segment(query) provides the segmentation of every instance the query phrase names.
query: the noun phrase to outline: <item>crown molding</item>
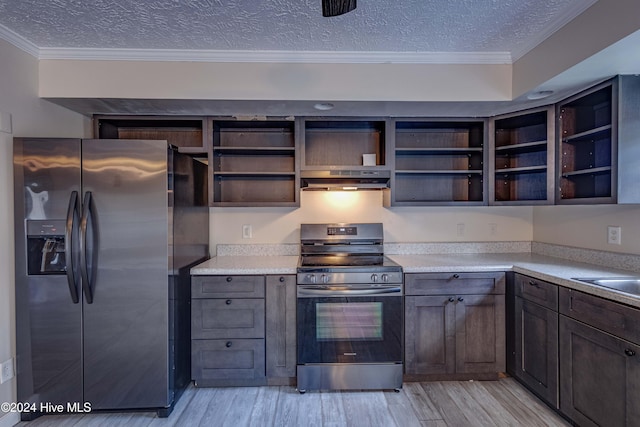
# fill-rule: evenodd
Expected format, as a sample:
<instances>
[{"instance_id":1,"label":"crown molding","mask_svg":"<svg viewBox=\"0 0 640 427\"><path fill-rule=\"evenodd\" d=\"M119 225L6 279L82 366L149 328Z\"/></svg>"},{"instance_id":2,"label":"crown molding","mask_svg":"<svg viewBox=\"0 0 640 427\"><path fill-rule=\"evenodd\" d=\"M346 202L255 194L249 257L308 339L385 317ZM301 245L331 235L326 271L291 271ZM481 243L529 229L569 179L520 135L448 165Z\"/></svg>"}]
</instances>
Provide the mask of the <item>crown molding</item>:
<instances>
[{"instance_id":1,"label":"crown molding","mask_svg":"<svg viewBox=\"0 0 640 427\"><path fill-rule=\"evenodd\" d=\"M369 52L321 51L261 51L227 50L191 50L169 49L97 49L75 48L40 48L38 58L44 60L107 60L130 61L178 61L236 63L240 62L259 63L360 63L427 64L512 64L511 55L507 52Z\"/></svg>"},{"instance_id":2,"label":"crown molding","mask_svg":"<svg viewBox=\"0 0 640 427\"><path fill-rule=\"evenodd\" d=\"M233 63L326 63L363 64L383 63L396 64L512 64L512 55L508 52L402 52L380 51L367 52L361 51L266 51L244 50L200 50L178 49L126 49L104 48L63 48L39 47L27 39L4 26L0 24L0 39L3 39L36 58L42 60L110 60L114 61L207 62Z\"/></svg>"},{"instance_id":3,"label":"crown molding","mask_svg":"<svg viewBox=\"0 0 640 427\"><path fill-rule=\"evenodd\" d=\"M39 58L40 51L39 47L27 39L23 37L6 27L0 24L0 38L10 43L16 47L31 55L36 58Z\"/></svg>"}]
</instances>

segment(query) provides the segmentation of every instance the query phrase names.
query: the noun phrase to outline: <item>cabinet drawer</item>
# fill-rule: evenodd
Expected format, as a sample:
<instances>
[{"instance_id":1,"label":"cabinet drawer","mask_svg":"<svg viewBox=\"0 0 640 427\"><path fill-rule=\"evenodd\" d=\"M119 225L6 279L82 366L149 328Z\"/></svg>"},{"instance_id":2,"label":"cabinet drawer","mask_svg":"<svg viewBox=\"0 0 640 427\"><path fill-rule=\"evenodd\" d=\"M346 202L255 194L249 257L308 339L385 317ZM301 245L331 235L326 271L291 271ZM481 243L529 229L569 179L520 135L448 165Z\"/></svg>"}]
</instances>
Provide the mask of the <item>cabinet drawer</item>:
<instances>
[{"instance_id":1,"label":"cabinet drawer","mask_svg":"<svg viewBox=\"0 0 640 427\"><path fill-rule=\"evenodd\" d=\"M570 289L561 287L559 293L559 309L560 313L585 323L619 337L637 344L640 343L640 310L618 303Z\"/></svg>"},{"instance_id":2,"label":"cabinet drawer","mask_svg":"<svg viewBox=\"0 0 640 427\"><path fill-rule=\"evenodd\" d=\"M554 284L527 276L519 274L515 274L515 294L523 299L531 301L550 309L557 311L558 309L558 286Z\"/></svg>"},{"instance_id":3,"label":"cabinet drawer","mask_svg":"<svg viewBox=\"0 0 640 427\"><path fill-rule=\"evenodd\" d=\"M227 276L192 276L192 298L264 298L264 276L232 275Z\"/></svg>"},{"instance_id":4,"label":"cabinet drawer","mask_svg":"<svg viewBox=\"0 0 640 427\"><path fill-rule=\"evenodd\" d=\"M431 273L405 274L405 295L442 295L477 294L481 295L486 294L505 294L505 274L501 272L497 273Z\"/></svg>"},{"instance_id":5,"label":"cabinet drawer","mask_svg":"<svg viewBox=\"0 0 640 427\"><path fill-rule=\"evenodd\" d=\"M265 338L265 307L263 299L233 299L200 299L192 300L192 339L245 338Z\"/></svg>"},{"instance_id":6,"label":"cabinet drawer","mask_svg":"<svg viewBox=\"0 0 640 427\"><path fill-rule=\"evenodd\" d=\"M227 339L223 340L192 340L192 377L196 382L210 380L253 380L265 377L265 343L263 339Z\"/></svg>"}]
</instances>

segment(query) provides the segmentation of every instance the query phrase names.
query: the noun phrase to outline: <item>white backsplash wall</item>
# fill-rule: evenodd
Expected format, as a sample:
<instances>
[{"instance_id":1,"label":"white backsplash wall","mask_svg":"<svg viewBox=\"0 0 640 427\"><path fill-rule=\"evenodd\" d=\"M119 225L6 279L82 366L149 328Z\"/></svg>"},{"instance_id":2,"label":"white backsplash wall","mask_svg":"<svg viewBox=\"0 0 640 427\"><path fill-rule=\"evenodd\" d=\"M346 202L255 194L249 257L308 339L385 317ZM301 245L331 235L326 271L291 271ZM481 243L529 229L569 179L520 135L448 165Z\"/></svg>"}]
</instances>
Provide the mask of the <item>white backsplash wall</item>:
<instances>
[{"instance_id":1,"label":"white backsplash wall","mask_svg":"<svg viewBox=\"0 0 640 427\"><path fill-rule=\"evenodd\" d=\"M210 239L212 255L217 244L278 244L299 242L299 224L304 223L349 222L383 222L385 232L385 243L417 242L532 241L532 207L471 207L467 206L453 207L417 207L385 208L382 204L382 192L377 191L337 192L302 191L300 208L210 208ZM242 237L243 225L251 225L252 238L248 239Z\"/></svg>"},{"instance_id":2,"label":"white backsplash wall","mask_svg":"<svg viewBox=\"0 0 640 427\"><path fill-rule=\"evenodd\" d=\"M640 205L586 205L572 206L539 206L533 208L533 241L591 249L640 255ZM621 245L607 244L607 226L620 226L622 230L621 237Z\"/></svg>"}]
</instances>

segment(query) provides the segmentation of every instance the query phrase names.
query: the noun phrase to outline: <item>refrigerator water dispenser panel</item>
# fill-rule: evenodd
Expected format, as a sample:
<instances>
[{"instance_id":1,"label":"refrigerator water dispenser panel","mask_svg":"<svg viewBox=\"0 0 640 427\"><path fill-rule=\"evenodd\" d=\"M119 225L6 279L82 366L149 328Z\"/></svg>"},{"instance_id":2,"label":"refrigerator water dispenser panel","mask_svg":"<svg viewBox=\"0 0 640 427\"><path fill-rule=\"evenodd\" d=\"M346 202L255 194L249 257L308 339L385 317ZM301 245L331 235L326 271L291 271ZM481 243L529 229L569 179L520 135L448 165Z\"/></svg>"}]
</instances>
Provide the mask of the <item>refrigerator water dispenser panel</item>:
<instances>
[{"instance_id":1,"label":"refrigerator water dispenser panel","mask_svg":"<svg viewBox=\"0 0 640 427\"><path fill-rule=\"evenodd\" d=\"M33 275L66 274L65 247L65 220L27 220L27 230L28 274Z\"/></svg>"}]
</instances>

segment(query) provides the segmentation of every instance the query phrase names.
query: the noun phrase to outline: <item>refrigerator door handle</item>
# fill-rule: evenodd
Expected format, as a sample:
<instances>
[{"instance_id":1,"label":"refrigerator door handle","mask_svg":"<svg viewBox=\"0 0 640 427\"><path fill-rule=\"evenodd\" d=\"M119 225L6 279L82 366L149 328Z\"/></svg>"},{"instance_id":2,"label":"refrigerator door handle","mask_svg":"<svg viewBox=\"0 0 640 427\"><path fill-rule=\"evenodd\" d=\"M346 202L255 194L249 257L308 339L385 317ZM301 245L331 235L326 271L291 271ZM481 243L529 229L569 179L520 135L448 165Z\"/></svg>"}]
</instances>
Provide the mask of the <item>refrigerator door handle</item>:
<instances>
[{"instance_id":1,"label":"refrigerator door handle","mask_svg":"<svg viewBox=\"0 0 640 427\"><path fill-rule=\"evenodd\" d=\"M79 208L78 191L72 191L70 196L65 227L65 252L66 272L69 289L72 301L75 305L79 302L78 287L78 278L76 274L77 270L76 258L75 254L76 222L79 216Z\"/></svg>"},{"instance_id":2,"label":"refrigerator door handle","mask_svg":"<svg viewBox=\"0 0 640 427\"><path fill-rule=\"evenodd\" d=\"M93 304L93 290L94 292L97 273L97 257L99 245L99 236L96 219L95 208L93 201L92 192L87 191L84 196L82 217L80 225L80 236L81 262L80 266L82 278L82 286L87 304ZM89 221L91 229L91 247L88 249L88 235ZM90 250L90 256L87 255Z\"/></svg>"}]
</instances>

